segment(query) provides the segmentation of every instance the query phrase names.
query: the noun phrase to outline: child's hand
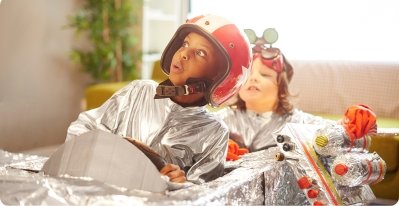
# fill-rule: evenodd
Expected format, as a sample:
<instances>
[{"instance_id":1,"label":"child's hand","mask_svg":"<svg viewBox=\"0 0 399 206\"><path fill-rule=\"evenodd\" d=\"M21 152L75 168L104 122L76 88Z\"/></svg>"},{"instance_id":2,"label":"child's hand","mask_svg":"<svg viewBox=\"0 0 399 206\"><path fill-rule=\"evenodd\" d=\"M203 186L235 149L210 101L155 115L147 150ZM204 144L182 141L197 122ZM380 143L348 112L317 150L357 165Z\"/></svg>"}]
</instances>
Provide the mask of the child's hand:
<instances>
[{"instance_id":1,"label":"child's hand","mask_svg":"<svg viewBox=\"0 0 399 206\"><path fill-rule=\"evenodd\" d=\"M175 182L182 183L186 182L186 178L185 173L183 170L181 170L179 166L172 164L167 164L167 165L163 167L160 171L160 173L169 177L171 182Z\"/></svg>"}]
</instances>

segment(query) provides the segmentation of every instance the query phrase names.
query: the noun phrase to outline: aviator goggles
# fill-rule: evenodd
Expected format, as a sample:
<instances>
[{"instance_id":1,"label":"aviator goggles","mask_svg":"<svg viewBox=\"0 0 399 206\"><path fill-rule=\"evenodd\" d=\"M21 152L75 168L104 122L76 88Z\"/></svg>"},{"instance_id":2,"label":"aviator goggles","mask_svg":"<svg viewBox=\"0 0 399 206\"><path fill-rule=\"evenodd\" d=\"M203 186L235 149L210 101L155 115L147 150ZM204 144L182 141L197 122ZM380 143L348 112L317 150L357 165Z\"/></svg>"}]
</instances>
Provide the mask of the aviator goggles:
<instances>
[{"instance_id":1,"label":"aviator goggles","mask_svg":"<svg viewBox=\"0 0 399 206\"><path fill-rule=\"evenodd\" d=\"M274 70L279 73L283 71L283 57L279 49L271 46L278 40L278 35L277 31L273 28L269 28L264 31L262 36L258 37L255 32L251 29L243 29L248 38L250 43L253 45L252 50L254 55L254 59L260 57L263 64Z\"/></svg>"}]
</instances>

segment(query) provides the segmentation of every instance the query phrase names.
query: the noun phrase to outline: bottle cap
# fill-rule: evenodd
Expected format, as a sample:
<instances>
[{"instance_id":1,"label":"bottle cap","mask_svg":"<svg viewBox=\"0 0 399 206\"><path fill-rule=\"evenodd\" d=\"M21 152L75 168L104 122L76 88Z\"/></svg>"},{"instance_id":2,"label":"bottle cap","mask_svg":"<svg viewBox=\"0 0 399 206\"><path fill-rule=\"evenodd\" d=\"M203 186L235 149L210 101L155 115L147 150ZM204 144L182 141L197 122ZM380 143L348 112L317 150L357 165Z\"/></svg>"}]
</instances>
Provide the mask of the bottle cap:
<instances>
[{"instance_id":1,"label":"bottle cap","mask_svg":"<svg viewBox=\"0 0 399 206\"><path fill-rule=\"evenodd\" d=\"M284 151L289 151L293 148L292 147L290 144L286 143L284 143L282 148L283 148Z\"/></svg>"},{"instance_id":2,"label":"bottle cap","mask_svg":"<svg viewBox=\"0 0 399 206\"><path fill-rule=\"evenodd\" d=\"M283 143L285 138L284 137L283 135L279 134L276 138L277 142L279 143Z\"/></svg>"},{"instance_id":3,"label":"bottle cap","mask_svg":"<svg viewBox=\"0 0 399 206\"><path fill-rule=\"evenodd\" d=\"M328 143L328 137L324 135L319 135L315 138L315 142L317 146L321 147L325 147Z\"/></svg>"},{"instance_id":4,"label":"bottle cap","mask_svg":"<svg viewBox=\"0 0 399 206\"><path fill-rule=\"evenodd\" d=\"M321 201L318 200L314 202L313 205L314 206L322 206L325 204Z\"/></svg>"},{"instance_id":5,"label":"bottle cap","mask_svg":"<svg viewBox=\"0 0 399 206\"><path fill-rule=\"evenodd\" d=\"M285 158L284 154L280 152L278 152L277 154L276 152L275 159L275 160L279 161L283 161Z\"/></svg>"},{"instance_id":6,"label":"bottle cap","mask_svg":"<svg viewBox=\"0 0 399 206\"><path fill-rule=\"evenodd\" d=\"M312 184L311 181L311 179L305 176L303 177L301 177L297 182L300 189L303 189L310 188Z\"/></svg>"},{"instance_id":7,"label":"bottle cap","mask_svg":"<svg viewBox=\"0 0 399 206\"><path fill-rule=\"evenodd\" d=\"M308 190L307 194L309 198L313 198L312 199L317 197L319 193L319 190L315 189L312 189Z\"/></svg>"},{"instance_id":8,"label":"bottle cap","mask_svg":"<svg viewBox=\"0 0 399 206\"><path fill-rule=\"evenodd\" d=\"M340 163L342 164L337 164L334 168L335 173L341 176L345 175L348 171L348 167L344 164Z\"/></svg>"}]
</instances>

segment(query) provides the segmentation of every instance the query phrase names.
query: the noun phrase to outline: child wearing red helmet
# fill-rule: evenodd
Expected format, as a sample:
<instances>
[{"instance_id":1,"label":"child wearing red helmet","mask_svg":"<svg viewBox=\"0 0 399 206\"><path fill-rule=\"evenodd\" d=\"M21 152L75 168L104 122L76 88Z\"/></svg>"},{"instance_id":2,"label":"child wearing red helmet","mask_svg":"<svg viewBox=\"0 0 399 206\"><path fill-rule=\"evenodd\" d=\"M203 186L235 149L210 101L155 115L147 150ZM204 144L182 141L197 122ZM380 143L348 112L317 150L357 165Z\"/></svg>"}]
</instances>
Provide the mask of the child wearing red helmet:
<instances>
[{"instance_id":1,"label":"child wearing red helmet","mask_svg":"<svg viewBox=\"0 0 399 206\"><path fill-rule=\"evenodd\" d=\"M151 80L135 80L117 92L99 108L83 112L79 116L69 127L66 141L91 130L99 129L116 134L123 137L130 137L148 146L166 160L167 165L159 171L168 177L173 182L183 182L187 180L194 183L200 183L212 180L222 175L224 161L226 157L228 134L228 128L220 119L206 109L206 104L216 107L223 103L236 93L243 82L245 82L246 74L250 64L251 54L248 41L243 33L232 23L221 17L213 15L195 17L179 27L162 54L161 61L161 66L164 72L168 75L168 79L159 84Z\"/></svg>"}]
</instances>

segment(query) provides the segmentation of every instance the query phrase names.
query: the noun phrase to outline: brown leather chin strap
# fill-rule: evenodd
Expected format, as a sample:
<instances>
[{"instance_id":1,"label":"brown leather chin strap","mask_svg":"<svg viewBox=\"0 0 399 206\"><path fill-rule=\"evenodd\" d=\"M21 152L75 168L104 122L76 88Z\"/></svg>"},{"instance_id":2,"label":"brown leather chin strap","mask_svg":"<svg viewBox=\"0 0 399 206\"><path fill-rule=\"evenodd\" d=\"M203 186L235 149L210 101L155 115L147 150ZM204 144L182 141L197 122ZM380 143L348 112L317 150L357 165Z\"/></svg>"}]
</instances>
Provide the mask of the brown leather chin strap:
<instances>
[{"instance_id":1,"label":"brown leather chin strap","mask_svg":"<svg viewBox=\"0 0 399 206\"><path fill-rule=\"evenodd\" d=\"M169 98L174 102L179 105L184 107L201 106L208 104L208 101L205 96L207 95L207 91L211 83L208 79L203 79L189 78L186 82L186 84L182 86L174 86L170 80L168 79L163 82L160 83L156 89L156 94L153 99ZM203 97L197 101L196 102L186 103L179 102L172 97L181 96L194 94L198 94L196 93L204 93L204 97Z\"/></svg>"},{"instance_id":2,"label":"brown leather chin strap","mask_svg":"<svg viewBox=\"0 0 399 206\"><path fill-rule=\"evenodd\" d=\"M187 80L186 84L182 86L174 86L170 80L168 79L162 82L157 86L156 91L155 99L164 98L171 98L171 97L187 95L199 93L206 93L208 86L207 81L202 79L191 79Z\"/></svg>"}]
</instances>

